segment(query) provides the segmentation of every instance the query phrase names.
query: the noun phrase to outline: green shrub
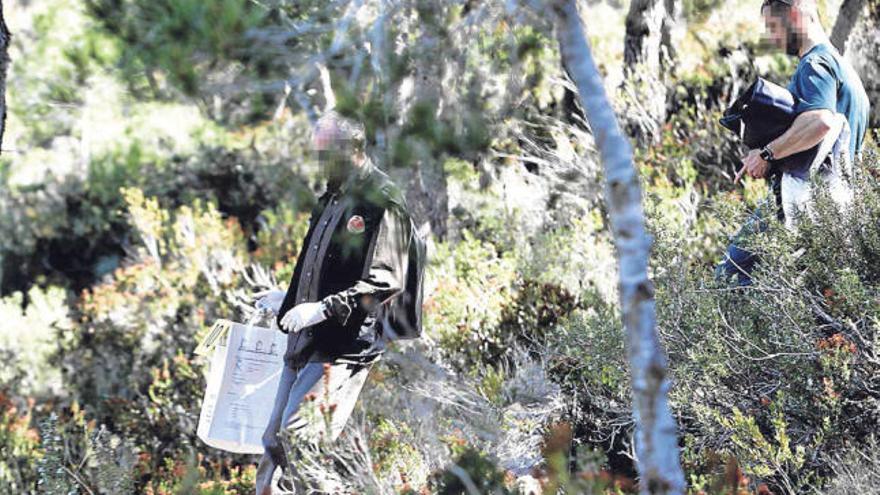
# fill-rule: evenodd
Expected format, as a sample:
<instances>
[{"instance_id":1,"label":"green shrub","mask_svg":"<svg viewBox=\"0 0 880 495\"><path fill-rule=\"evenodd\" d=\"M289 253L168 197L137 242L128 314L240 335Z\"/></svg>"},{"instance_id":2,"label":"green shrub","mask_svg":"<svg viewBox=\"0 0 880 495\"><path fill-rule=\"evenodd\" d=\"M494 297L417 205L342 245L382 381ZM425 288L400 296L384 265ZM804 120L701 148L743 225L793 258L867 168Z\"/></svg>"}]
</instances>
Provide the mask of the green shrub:
<instances>
[{"instance_id":1,"label":"green shrub","mask_svg":"<svg viewBox=\"0 0 880 495\"><path fill-rule=\"evenodd\" d=\"M877 426L877 395L873 384L878 370L874 355L880 310L875 260L880 252L876 229L880 205L880 183L866 176L856 183L856 199L850 212L838 212L828 198L819 195L814 217L804 217L797 231L788 231L778 223L748 244L762 256L751 287L734 289L714 283L710 269L699 264L671 260L681 244L659 247L654 264L685 263L686 269L664 271L657 278L658 325L669 353L671 368L676 384L671 397L681 419L684 439L693 451L727 453L736 457L747 474L766 481L773 488L790 492L821 483L829 474L828 461L851 447L860 445Z\"/></svg>"},{"instance_id":2,"label":"green shrub","mask_svg":"<svg viewBox=\"0 0 880 495\"><path fill-rule=\"evenodd\" d=\"M2 287L4 291L25 290L33 283L51 283L79 290L102 278L120 265L126 250L133 244L131 227L124 213L125 203L119 191L123 187L140 187L146 194L161 198L162 207L173 208L199 200L214 201L224 214L237 218L249 236L259 234L261 213L282 204L288 210L308 210L313 200L307 185L288 165L280 162L268 163L257 153L246 150L231 150L219 147L204 148L192 156L172 156L167 163L150 153L145 152L136 140L131 147L93 158L85 178L69 175L59 180L49 176L46 181L32 186L4 189L0 194L0 252ZM248 245L252 250L258 246L256 239ZM289 244L272 249L296 247ZM290 211L288 217L296 215Z\"/></svg>"},{"instance_id":3,"label":"green shrub","mask_svg":"<svg viewBox=\"0 0 880 495\"><path fill-rule=\"evenodd\" d=\"M0 491L7 493L24 493L36 484L37 476L33 464L40 455L38 448L39 433L32 424L35 400L31 398L22 399L17 389L16 376L12 379L5 377L0 386ZM12 352L2 350L0 356L7 362L13 362Z\"/></svg>"},{"instance_id":4,"label":"green shrub","mask_svg":"<svg viewBox=\"0 0 880 495\"><path fill-rule=\"evenodd\" d=\"M468 232L464 232L462 241L455 244L439 244L433 256L427 275L430 286L426 291L424 326L429 337L438 341L439 349L452 359L460 369L466 369L470 363L492 362L491 356L496 355L498 347L506 337L497 331L504 305L510 300L512 286L515 279L514 268L515 264L511 253L497 253L492 245L477 240Z\"/></svg>"},{"instance_id":5,"label":"green shrub","mask_svg":"<svg viewBox=\"0 0 880 495\"><path fill-rule=\"evenodd\" d=\"M260 24L266 12L264 8L242 0L225 0L208 4L194 0L166 0L148 3L129 1L88 0L86 4L87 11L106 32L124 42L124 53L128 63L139 63L150 71L161 69L185 94L194 95L199 88L198 68L235 56L243 57L245 31Z\"/></svg>"},{"instance_id":6,"label":"green shrub","mask_svg":"<svg viewBox=\"0 0 880 495\"><path fill-rule=\"evenodd\" d=\"M243 459L207 448L194 437L204 385L205 361L191 356L198 338L217 318L236 318L246 285L245 272L250 261L243 232L235 220L224 218L213 204L198 201L174 210L165 210L157 199L147 197L138 188L124 190L129 218L141 245L131 251L124 265L114 271L107 281L81 293L72 316L77 325L58 330L60 347L52 362L62 370L65 386L72 400L78 401L89 419L105 425L131 443L140 455L138 468L151 475L137 479L138 485L166 493L181 480L175 478L198 453L201 460L191 468L201 467L208 471L194 474L196 480L219 475L219 470L236 458L235 466L248 463Z\"/></svg>"}]
</instances>

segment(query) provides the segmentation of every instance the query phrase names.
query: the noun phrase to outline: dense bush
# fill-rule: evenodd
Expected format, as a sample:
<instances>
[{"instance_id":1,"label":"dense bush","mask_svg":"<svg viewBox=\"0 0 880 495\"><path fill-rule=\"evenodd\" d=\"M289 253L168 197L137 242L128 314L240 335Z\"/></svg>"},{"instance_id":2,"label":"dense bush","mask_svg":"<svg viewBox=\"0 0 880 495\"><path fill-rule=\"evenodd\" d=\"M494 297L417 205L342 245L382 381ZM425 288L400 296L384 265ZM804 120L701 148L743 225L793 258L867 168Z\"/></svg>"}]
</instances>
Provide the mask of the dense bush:
<instances>
[{"instance_id":1,"label":"dense bush","mask_svg":"<svg viewBox=\"0 0 880 495\"><path fill-rule=\"evenodd\" d=\"M239 219L248 236L259 236L260 214L268 208L283 204L292 209L307 211L313 199L308 186L290 165L282 162L266 163L257 151L207 148L192 156L172 156L167 162L145 155L136 141L129 149L95 158L91 163L87 175L81 179L71 174L58 180L49 175L43 183L3 190L0 194L0 253L3 292L27 289L31 283L68 285L77 291L93 283L119 266L126 250L135 243L129 223L124 213L125 203L119 192L121 187L139 187L149 195L161 198L162 207L173 208L199 199L214 201L222 213ZM249 243L252 248L257 247L255 238Z\"/></svg>"},{"instance_id":2,"label":"dense bush","mask_svg":"<svg viewBox=\"0 0 880 495\"><path fill-rule=\"evenodd\" d=\"M120 66L127 74L130 86L134 93L155 98L166 98L178 92L193 97L207 86L224 86L224 93L236 92L223 108L218 108L210 98L198 99L205 111L221 121L252 122L265 118L274 108L276 101L273 95L267 92L236 91L236 82L242 83L240 72L259 77L279 74L279 68L273 62L272 54L253 49L254 39L248 37L249 31L264 24L269 12L265 6L241 0L228 0L206 3L195 0L165 0L154 2L87 0L84 7L96 25L94 31L118 42ZM220 93L215 87L207 92Z\"/></svg>"},{"instance_id":3,"label":"dense bush","mask_svg":"<svg viewBox=\"0 0 880 495\"><path fill-rule=\"evenodd\" d=\"M32 26L15 34L9 83L10 135L17 155L0 157L0 293L0 360L9 364L0 371L0 493L64 492L233 494L253 492L255 459L207 448L194 436L207 364L191 351L215 318L245 319L251 290L289 281L319 178L304 149L309 129L304 113L336 96L337 110L364 119L375 161L398 173L425 208L449 226L430 242L423 340L394 345L373 370L353 419L337 443L299 444L301 470L311 485L329 493L500 493L636 493L628 367L617 299L617 270L602 195L602 174L592 137L559 60L550 18L509 4L412 2L386 12L388 31L372 30L373 2L346 14L343 3L277 1L91 0L80 5L51 0L23 4ZM680 427L684 465L693 494L797 493L805 490L870 493L878 478L875 432L878 421L877 334L880 317L880 194L874 157L865 162L853 210L838 213L824 200L794 233L777 225L750 244L763 258L751 288L732 288L712 278L712 268L748 208L766 192L760 182L747 180L742 192L728 185L742 149L716 122L726 102L758 73L780 82L792 66L780 58L755 60L754 28L741 41L742 20L699 15L703 7L729 14L743 5L697 0L685 4L685 16L708 32L689 34L667 89L667 119L636 153L654 249L651 269L656 288L658 323L675 383L671 399ZM603 71L614 81L623 11L602 2L589 6L608 21L589 27ZM287 88L316 63L327 70L329 89L317 78ZM325 60L311 57L338 38L353 42ZM333 23L351 12L342 37ZM637 102L622 120L643 118ZM719 21L735 23L736 29L713 30Z\"/></svg>"},{"instance_id":4,"label":"dense bush","mask_svg":"<svg viewBox=\"0 0 880 495\"><path fill-rule=\"evenodd\" d=\"M114 271L110 280L83 292L73 313L77 326L58 330L60 348L53 361L62 371L70 399L82 405L89 417L132 442L144 473L154 473L138 482L143 488L163 484L162 469L169 461L182 462L195 453L197 445L194 435L203 384L203 363L192 358L197 336L217 317L232 312L234 298L227 295L243 283L242 274L247 267L247 253L242 233L236 221L224 220L214 205L198 202L170 211L160 207L157 200L147 197L138 189L128 189L125 194L129 219L135 230L139 243L125 263Z\"/></svg>"},{"instance_id":5,"label":"dense bush","mask_svg":"<svg viewBox=\"0 0 880 495\"><path fill-rule=\"evenodd\" d=\"M225 219L214 204L198 200L175 209L164 209L156 198L146 197L140 189L125 189L125 221L132 226L134 237L124 262L108 276L108 280L83 291L70 314L71 325L64 314L25 315L18 327L31 330L34 358L15 360L20 376L4 377L4 386L13 396L29 390L21 381L39 379L29 367L50 365L61 372L64 388L61 414L44 428L39 451L27 426L33 404L26 407L24 416L4 394L3 411L5 419L2 439L13 455L29 457L40 451L54 469L67 469L86 478L91 486L101 487L98 476L107 469L77 472L77 461L104 444L100 438L56 445L45 442L56 436L96 436L103 429L124 439L124 445L115 446L138 460L125 468L139 490L167 493L182 480L176 478L181 470L201 468L195 479L210 479L240 468L241 456L234 467L230 465L234 457L209 452L194 436L204 383L204 362L191 356L198 336L217 318L236 315L249 279L265 284L272 281L249 271L251 261L244 232L235 219ZM260 237L275 243L272 254L282 274L290 272L284 261L297 252L306 222L288 205L280 205L276 211L267 212ZM25 486L35 475L30 464L10 466L9 486ZM39 309L45 296L33 290L31 310ZM9 313L15 314L20 297L5 301Z\"/></svg>"},{"instance_id":6,"label":"dense bush","mask_svg":"<svg viewBox=\"0 0 880 495\"><path fill-rule=\"evenodd\" d=\"M358 424L374 458L361 474L392 491L429 484L440 492L453 481L443 467L458 458L461 467L474 475L495 467L525 475L543 458L548 471L532 471L548 482L573 486L626 486L626 480L605 477L603 469L634 475L630 462L619 452L628 448L631 429L624 341L613 288L587 275L601 258L580 265L570 257L546 257L547 249L576 249L577 241L607 242L588 223L574 224L505 251L465 233L454 249L442 243L433 251L426 310L428 332L424 344L402 347L378 367L365 394L369 422ZM828 483L836 473L829 464L853 448L863 448L877 421L875 337L878 315L876 262L880 244L871 226L880 218L880 187L870 174L863 174L853 210L842 215L821 199L813 218L805 218L796 233L777 226L753 242L764 258L751 288L731 289L716 283L702 255L665 230L683 227L678 220L653 221L658 240L655 256L659 322L676 382L672 401L682 425L685 462L693 487L720 491L727 481L757 490L762 483L775 490L792 491ZM169 211L133 188L126 193L129 217L141 244L108 281L83 293L73 314L76 326L59 330L61 350L57 358L72 396L88 417L126 439L137 458L142 474L133 481L158 493L179 488L180 473L204 471L193 478L221 480L250 464L246 459L205 451L192 436L201 391L203 364L188 357L200 330L214 318L237 313L248 263L266 253L250 252L239 224L222 218L214 205L198 203ZM549 418L562 414L571 422L568 445L556 454L575 463L581 449L604 448L609 452L574 479L553 470L550 453L536 459L521 451L506 458L502 446L524 430L540 445ZM265 214L264 242L297 250L302 221L281 209ZM540 401L561 392L572 398L551 410L526 413L533 402L521 393L541 389ZM337 468L318 462L312 465L316 479L347 479L343 473L326 478ZM9 441L36 449L24 433L8 433ZM516 492L516 477L499 481L498 490ZM515 383L537 373L546 377L523 387ZM344 444L317 452L345 455ZM435 421L427 426L415 419L428 411ZM273 268L275 276L290 268L281 263ZM659 195L655 212L662 212L664 201ZM266 261L285 257L276 250ZM742 206L715 211L742 211ZM831 238L837 249L826 249Z\"/></svg>"},{"instance_id":7,"label":"dense bush","mask_svg":"<svg viewBox=\"0 0 880 495\"><path fill-rule=\"evenodd\" d=\"M880 248L875 228L880 214L880 184L868 175L857 182L856 200L849 212L838 212L830 201L821 197L813 217L805 217L794 233L777 224L754 240L751 247L762 255L753 286L735 289L711 281L711 271L689 263L676 242L659 248L656 263L669 266L684 265L685 269L669 270L657 277L659 321L677 385L673 392L674 405L680 414L687 462L695 463L709 452L727 453L737 458L746 473L783 492L800 492L808 486L821 486L830 475L829 462L850 448L863 448L869 434L877 428L876 345L879 312L876 261ZM695 486L699 486L699 467L692 474Z\"/></svg>"}]
</instances>

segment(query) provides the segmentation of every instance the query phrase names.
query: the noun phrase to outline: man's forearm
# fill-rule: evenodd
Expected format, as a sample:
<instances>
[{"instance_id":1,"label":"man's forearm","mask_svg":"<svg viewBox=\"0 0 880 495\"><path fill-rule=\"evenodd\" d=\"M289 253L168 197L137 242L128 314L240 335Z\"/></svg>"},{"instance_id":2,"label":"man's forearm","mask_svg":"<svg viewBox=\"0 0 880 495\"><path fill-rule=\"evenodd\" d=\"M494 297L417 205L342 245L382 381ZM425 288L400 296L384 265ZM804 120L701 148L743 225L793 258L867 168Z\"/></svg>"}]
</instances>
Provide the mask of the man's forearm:
<instances>
[{"instance_id":1,"label":"man's forearm","mask_svg":"<svg viewBox=\"0 0 880 495\"><path fill-rule=\"evenodd\" d=\"M780 159L809 149L820 143L831 129L833 114L828 110L821 109L809 111L799 114L785 133L767 145L773 153L775 159Z\"/></svg>"}]
</instances>

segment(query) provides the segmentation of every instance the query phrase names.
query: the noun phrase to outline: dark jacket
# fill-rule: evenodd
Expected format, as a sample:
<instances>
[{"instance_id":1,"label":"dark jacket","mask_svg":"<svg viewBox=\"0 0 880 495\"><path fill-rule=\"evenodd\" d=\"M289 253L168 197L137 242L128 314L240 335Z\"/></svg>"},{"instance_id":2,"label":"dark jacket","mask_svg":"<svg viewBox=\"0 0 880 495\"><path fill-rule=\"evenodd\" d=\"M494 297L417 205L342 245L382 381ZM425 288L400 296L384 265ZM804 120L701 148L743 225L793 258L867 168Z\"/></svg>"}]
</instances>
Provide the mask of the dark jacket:
<instances>
[{"instance_id":1,"label":"dark jacket","mask_svg":"<svg viewBox=\"0 0 880 495\"><path fill-rule=\"evenodd\" d=\"M760 149L786 132L797 116L796 102L791 92L787 89L759 77L724 113L721 122L723 126L740 135L745 145L752 149ZM814 161L819 147L818 145L812 148L772 162L770 176L795 169L800 169Z\"/></svg>"},{"instance_id":2,"label":"dark jacket","mask_svg":"<svg viewBox=\"0 0 880 495\"><path fill-rule=\"evenodd\" d=\"M410 223L402 193L387 175L367 160L339 189L329 190L320 197L311 215L310 225L298 257L290 285L278 316L278 324L289 309L304 302L324 301L328 308L329 317L326 321L289 335L285 362L292 367L307 362L329 362L345 359L360 361L370 360L383 352L386 341L382 338L383 303L403 289L410 235Z\"/></svg>"}]
</instances>

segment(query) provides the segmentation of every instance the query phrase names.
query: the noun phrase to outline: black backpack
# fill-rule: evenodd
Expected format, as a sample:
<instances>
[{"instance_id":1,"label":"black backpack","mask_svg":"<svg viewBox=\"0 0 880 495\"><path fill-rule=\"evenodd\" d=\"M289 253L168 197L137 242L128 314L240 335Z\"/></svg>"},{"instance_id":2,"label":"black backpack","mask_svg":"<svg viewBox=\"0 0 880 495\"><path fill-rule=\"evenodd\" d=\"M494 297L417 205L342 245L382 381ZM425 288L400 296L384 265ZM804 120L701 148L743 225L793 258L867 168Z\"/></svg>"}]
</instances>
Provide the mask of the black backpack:
<instances>
[{"instance_id":1,"label":"black backpack","mask_svg":"<svg viewBox=\"0 0 880 495\"><path fill-rule=\"evenodd\" d=\"M389 340L399 340L420 338L422 334L422 307L424 287L423 286L426 261L426 240L424 235L419 232L411 218L409 218L410 226L410 237L408 251L408 261L405 278L405 285L404 290L387 302L387 306L383 323L383 334Z\"/></svg>"},{"instance_id":2,"label":"black backpack","mask_svg":"<svg viewBox=\"0 0 880 495\"><path fill-rule=\"evenodd\" d=\"M760 149L784 133L791 125L797 115L796 110L797 103L791 92L786 88L759 77L749 88L745 90L729 108L725 110L720 121L721 125L740 136L744 144L752 149ZM775 161L771 165L771 175L808 163L812 163L818 153L819 144L812 148Z\"/></svg>"},{"instance_id":3,"label":"black backpack","mask_svg":"<svg viewBox=\"0 0 880 495\"><path fill-rule=\"evenodd\" d=\"M750 148L759 149L785 132L790 126L796 116L795 110L796 104L795 99L788 89L759 77L749 88L745 90L725 112L720 120L722 126L740 135L744 144Z\"/></svg>"}]
</instances>

